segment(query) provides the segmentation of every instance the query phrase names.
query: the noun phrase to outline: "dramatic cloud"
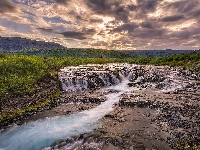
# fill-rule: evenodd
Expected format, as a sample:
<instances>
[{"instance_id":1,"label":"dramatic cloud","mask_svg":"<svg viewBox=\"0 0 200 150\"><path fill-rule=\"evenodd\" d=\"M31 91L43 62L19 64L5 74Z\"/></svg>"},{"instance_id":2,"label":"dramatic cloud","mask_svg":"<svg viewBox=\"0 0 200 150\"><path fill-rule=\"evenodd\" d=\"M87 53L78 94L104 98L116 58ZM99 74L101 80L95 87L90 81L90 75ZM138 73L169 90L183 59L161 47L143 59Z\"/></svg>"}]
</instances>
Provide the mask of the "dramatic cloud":
<instances>
[{"instance_id":1,"label":"dramatic cloud","mask_svg":"<svg viewBox=\"0 0 200 150\"><path fill-rule=\"evenodd\" d=\"M71 31L67 31L60 34L64 35L66 38L77 39L81 40L86 39L85 34L81 32Z\"/></svg>"},{"instance_id":2,"label":"dramatic cloud","mask_svg":"<svg viewBox=\"0 0 200 150\"><path fill-rule=\"evenodd\" d=\"M70 0L55 0L56 3L61 4L68 4L66 3Z\"/></svg>"},{"instance_id":3,"label":"dramatic cloud","mask_svg":"<svg viewBox=\"0 0 200 150\"><path fill-rule=\"evenodd\" d=\"M120 32L125 31L132 32L139 26L133 23L128 23L130 24L123 24L123 25L113 29L112 31L115 32Z\"/></svg>"},{"instance_id":4,"label":"dramatic cloud","mask_svg":"<svg viewBox=\"0 0 200 150\"><path fill-rule=\"evenodd\" d=\"M184 17L183 15L179 15L177 16L171 16L162 18L162 21L165 22L169 22L178 21L185 18Z\"/></svg>"},{"instance_id":5,"label":"dramatic cloud","mask_svg":"<svg viewBox=\"0 0 200 150\"><path fill-rule=\"evenodd\" d=\"M47 32L53 32L53 30L52 29L44 28L37 28L40 30Z\"/></svg>"},{"instance_id":6,"label":"dramatic cloud","mask_svg":"<svg viewBox=\"0 0 200 150\"><path fill-rule=\"evenodd\" d=\"M75 31L68 31L61 33L64 37L72 39L76 39L81 40L87 39L87 37L94 34L95 32L95 30L93 29L83 29L83 30L79 32Z\"/></svg>"},{"instance_id":7,"label":"dramatic cloud","mask_svg":"<svg viewBox=\"0 0 200 150\"><path fill-rule=\"evenodd\" d=\"M143 22L142 24L141 22L141 27L144 28L152 29L153 28L151 23L149 22Z\"/></svg>"},{"instance_id":8,"label":"dramatic cloud","mask_svg":"<svg viewBox=\"0 0 200 150\"><path fill-rule=\"evenodd\" d=\"M200 26L200 1L198 0L76 0L11 0L0 0L0 36L20 36L28 38L37 39L48 41L56 42L68 47L89 47L115 49L164 49L168 48L177 49L200 49Z\"/></svg>"},{"instance_id":9,"label":"dramatic cloud","mask_svg":"<svg viewBox=\"0 0 200 150\"><path fill-rule=\"evenodd\" d=\"M0 0L0 13L4 14L2 13L13 12L13 14L16 10L16 8L10 1L6 0Z\"/></svg>"}]
</instances>

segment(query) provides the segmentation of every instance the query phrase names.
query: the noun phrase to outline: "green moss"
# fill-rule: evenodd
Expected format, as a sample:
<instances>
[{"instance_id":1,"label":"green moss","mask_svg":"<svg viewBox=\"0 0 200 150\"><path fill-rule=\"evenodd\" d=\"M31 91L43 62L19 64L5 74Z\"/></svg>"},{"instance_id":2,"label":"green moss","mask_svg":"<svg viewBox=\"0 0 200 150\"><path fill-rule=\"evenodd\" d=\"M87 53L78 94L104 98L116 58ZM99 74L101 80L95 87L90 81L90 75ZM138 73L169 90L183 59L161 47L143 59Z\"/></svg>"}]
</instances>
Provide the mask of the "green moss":
<instances>
[{"instance_id":1,"label":"green moss","mask_svg":"<svg viewBox=\"0 0 200 150\"><path fill-rule=\"evenodd\" d=\"M176 148L179 150L192 150L190 149L195 150L200 150L200 141L196 140L198 139L194 137L192 139L191 137L187 140L183 141L179 141L177 144Z\"/></svg>"},{"instance_id":2,"label":"green moss","mask_svg":"<svg viewBox=\"0 0 200 150\"><path fill-rule=\"evenodd\" d=\"M60 95L60 91L58 90L56 90L50 97L50 99L46 99L45 101L39 102L33 105L28 106L24 108L19 109L11 111L12 110L5 110L1 111L0 116L0 122L2 122L8 120L14 119L24 115L27 112L37 111L40 108L42 108L46 106L51 104L56 97L57 99Z\"/></svg>"}]
</instances>

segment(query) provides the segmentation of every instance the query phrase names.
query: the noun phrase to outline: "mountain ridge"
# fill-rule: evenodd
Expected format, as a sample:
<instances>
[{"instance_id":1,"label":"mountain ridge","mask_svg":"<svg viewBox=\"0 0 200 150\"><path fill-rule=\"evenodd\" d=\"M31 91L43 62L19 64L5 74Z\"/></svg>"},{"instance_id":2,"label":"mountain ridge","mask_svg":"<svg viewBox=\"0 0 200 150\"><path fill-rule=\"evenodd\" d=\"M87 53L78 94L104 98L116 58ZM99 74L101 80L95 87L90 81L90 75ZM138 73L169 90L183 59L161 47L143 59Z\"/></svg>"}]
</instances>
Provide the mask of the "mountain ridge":
<instances>
[{"instance_id":1,"label":"mountain ridge","mask_svg":"<svg viewBox=\"0 0 200 150\"><path fill-rule=\"evenodd\" d=\"M8 52L11 51L15 51L35 49L46 50L61 48L67 48L57 43L51 42L39 41L25 38L17 37L1 37L0 35L0 51Z\"/></svg>"}]
</instances>

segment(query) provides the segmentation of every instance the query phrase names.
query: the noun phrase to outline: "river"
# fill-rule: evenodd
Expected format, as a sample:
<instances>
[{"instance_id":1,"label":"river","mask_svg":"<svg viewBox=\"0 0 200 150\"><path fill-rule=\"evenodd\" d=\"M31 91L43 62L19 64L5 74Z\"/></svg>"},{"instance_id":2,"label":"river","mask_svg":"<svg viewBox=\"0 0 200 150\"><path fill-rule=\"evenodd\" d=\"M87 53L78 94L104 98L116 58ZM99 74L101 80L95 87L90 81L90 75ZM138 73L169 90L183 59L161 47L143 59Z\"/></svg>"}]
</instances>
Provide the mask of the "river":
<instances>
[{"instance_id":1,"label":"river","mask_svg":"<svg viewBox=\"0 0 200 150\"><path fill-rule=\"evenodd\" d=\"M61 140L67 139L69 137L77 135L91 131L97 127L99 120L113 109L112 107L114 103L118 102L120 98L120 95L126 92L130 92L134 89L128 87L127 84L130 81L127 79L123 79L122 82L117 85L108 87L111 89L116 90L116 92L107 94L107 100L95 108L78 113L72 115L66 116L60 116L39 120L18 126L17 125L6 131L0 134L0 149L7 150L39 150L43 148L51 145L55 142ZM103 90L109 88L104 88Z\"/></svg>"}]
</instances>

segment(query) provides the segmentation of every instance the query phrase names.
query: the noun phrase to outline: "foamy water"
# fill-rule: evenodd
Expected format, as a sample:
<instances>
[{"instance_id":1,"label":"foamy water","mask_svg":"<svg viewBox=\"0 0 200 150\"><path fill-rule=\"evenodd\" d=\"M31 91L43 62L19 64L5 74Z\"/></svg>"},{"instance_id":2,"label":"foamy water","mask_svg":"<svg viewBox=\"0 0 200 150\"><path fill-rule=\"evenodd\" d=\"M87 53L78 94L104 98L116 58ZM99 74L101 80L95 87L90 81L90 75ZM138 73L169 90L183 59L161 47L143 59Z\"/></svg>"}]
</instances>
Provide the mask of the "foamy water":
<instances>
[{"instance_id":1,"label":"foamy water","mask_svg":"<svg viewBox=\"0 0 200 150\"><path fill-rule=\"evenodd\" d=\"M111 93L107 95L107 101L106 101L97 107L92 109L68 116L62 116L50 118L46 118L46 119L28 123L20 126L16 126L7 131L0 134L0 149L7 150L38 150L51 145L56 141L61 140L67 139L69 137L77 135L88 132L94 129L97 125L99 120L113 109L112 107L114 103L118 102L122 93L131 91L134 89L128 87L127 84L129 82L128 79L124 79L122 83L118 84L119 85L109 87L109 89L113 89L119 91L115 93Z\"/></svg>"}]
</instances>

